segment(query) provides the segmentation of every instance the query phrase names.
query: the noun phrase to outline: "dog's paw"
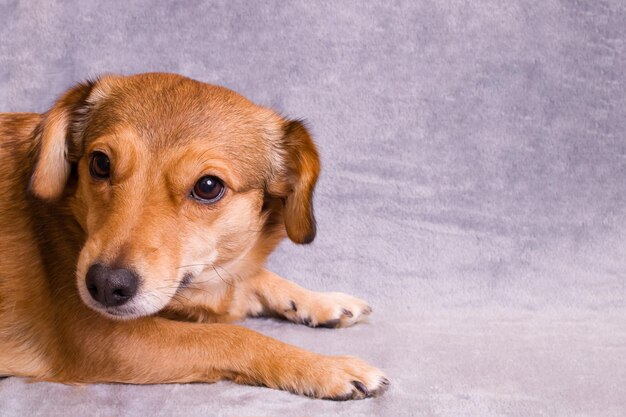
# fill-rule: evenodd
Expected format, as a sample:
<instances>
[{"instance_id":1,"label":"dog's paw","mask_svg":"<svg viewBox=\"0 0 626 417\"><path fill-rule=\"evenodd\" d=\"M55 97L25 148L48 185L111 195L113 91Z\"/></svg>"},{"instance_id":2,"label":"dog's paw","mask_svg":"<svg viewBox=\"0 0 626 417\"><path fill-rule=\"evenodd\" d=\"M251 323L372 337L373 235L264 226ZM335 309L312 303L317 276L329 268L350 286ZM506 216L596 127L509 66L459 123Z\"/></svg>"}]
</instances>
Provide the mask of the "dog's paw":
<instances>
[{"instance_id":1,"label":"dog's paw","mask_svg":"<svg viewBox=\"0 0 626 417\"><path fill-rule=\"evenodd\" d=\"M328 293L313 293L304 298L296 300L290 300L284 310L284 316L291 321L313 327L322 327L329 328L348 327L364 319L372 312L372 308L364 301L346 294L337 292L332 292Z\"/></svg>"},{"instance_id":2,"label":"dog's paw","mask_svg":"<svg viewBox=\"0 0 626 417\"><path fill-rule=\"evenodd\" d=\"M353 356L324 356L300 350L300 353L285 360L284 356L273 362L273 366L262 368L262 372L238 373L233 375L229 378L237 383L256 386L261 385L315 398L339 401L354 400L380 396L388 389L390 382L386 375L380 370ZM267 372L270 368L274 372Z\"/></svg>"},{"instance_id":3,"label":"dog's paw","mask_svg":"<svg viewBox=\"0 0 626 417\"><path fill-rule=\"evenodd\" d=\"M310 379L305 378L301 381L303 384L301 393L312 397L340 401L360 399L379 396L387 390L390 382L383 372L358 358L350 356L340 356L338 357L324 357L309 375Z\"/></svg>"}]
</instances>

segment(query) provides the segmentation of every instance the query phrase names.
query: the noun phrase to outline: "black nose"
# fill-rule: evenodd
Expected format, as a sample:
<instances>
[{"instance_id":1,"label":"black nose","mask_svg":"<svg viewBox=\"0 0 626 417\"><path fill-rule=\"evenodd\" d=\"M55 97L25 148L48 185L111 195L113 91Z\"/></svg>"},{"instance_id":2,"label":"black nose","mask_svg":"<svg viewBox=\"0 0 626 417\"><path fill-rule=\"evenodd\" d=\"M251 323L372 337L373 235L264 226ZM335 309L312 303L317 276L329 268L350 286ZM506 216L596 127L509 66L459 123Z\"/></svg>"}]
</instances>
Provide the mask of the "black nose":
<instances>
[{"instance_id":1,"label":"black nose","mask_svg":"<svg viewBox=\"0 0 626 417\"><path fill-rule=\"evenodd\" d=\"M106 307L123 305L127 302L135 295L138 285L138 277L132 272L126 269L113 269L100 264L94 264L89 269L86 276L86 286L93 299Z\"/></svg>"}]
</instances>

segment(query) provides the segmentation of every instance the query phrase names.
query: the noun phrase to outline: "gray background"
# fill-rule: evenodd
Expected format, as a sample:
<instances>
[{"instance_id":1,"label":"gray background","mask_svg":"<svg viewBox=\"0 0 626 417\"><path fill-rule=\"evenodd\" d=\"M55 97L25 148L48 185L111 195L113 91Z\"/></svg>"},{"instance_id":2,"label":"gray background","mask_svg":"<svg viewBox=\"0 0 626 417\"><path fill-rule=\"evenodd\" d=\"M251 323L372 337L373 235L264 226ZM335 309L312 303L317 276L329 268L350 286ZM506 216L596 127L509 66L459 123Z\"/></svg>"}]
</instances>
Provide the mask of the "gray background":
<instances>
[{"instance_id":1,"label":"gray background","mask_svg":"<svg viewBox=\"0 0 626 417\"><path fill-rule=\"evenodd\" d=\"M273 270L313 289L346 291L368 300L376 310L370 322L345 330L310 329L273 320L247 320L245 325L318 352L358 355L388 372L394 385L382 398L344 403L313 400L263 388L243 387L229 383L157 386L108 385L73 387L8 378L0 381L0 415L359 415L490 416L503 415L624 416L626 412L626 3L620 1L381 1L377 2L137 1L0 1L0 111L45 111L60 93L75 82L105 72L171 71L231 88L286 115L306 118L319 146L324 166L315 201L320 232L313 245L298 247L286 241L269 261Z\"/></svg>"}]
</instances>

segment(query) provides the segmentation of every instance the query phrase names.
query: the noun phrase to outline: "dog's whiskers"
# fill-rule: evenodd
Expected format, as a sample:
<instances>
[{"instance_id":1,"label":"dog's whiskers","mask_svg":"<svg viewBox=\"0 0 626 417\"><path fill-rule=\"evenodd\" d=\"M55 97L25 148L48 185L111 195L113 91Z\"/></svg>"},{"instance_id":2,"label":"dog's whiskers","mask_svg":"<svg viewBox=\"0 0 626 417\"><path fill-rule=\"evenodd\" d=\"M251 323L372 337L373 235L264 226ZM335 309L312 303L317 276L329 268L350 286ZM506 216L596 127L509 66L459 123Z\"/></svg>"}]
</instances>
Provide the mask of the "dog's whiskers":
<instances>
[{"instance_id":1,"label":"dog's whiskers","mask_svg":"<svg viewBox=\"0 0 626 417\"><path fill-rule=\"evenodd\" d=\"M184 268L196 266L210 266L213 264L201 263L195 263L197 264L192 264L184 265L177 267L174 269L179 269Z\"/></svg>"},{"instance_id":2,"label":"dog's whiskers","mask_svg":"<svg viewBox=\"0 0 626 417\"><path fill-rule=\"evenodd\" d=\"M216 265L211 265L213 269L220 279L226 284L234 288L236 287L231 283L225 280L217 270L215 266ZM227 272L229 271L224 270ZM222 268L223 270L223 267Z\"/></svg>"}]
</instances>

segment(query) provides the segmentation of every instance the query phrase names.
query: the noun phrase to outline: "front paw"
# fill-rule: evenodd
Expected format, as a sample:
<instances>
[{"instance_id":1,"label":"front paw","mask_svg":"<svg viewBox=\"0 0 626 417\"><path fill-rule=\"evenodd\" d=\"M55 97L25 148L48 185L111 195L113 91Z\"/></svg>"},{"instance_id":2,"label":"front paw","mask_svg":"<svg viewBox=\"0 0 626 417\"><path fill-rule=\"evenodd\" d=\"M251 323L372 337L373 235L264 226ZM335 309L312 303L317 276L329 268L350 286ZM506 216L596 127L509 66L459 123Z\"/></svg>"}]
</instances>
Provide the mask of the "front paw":
<instances>
[{"instance_id":1,"label":"front paw","mask_svg":"<svg viewBox=\"0 0 626 417\"><path fill-rule=\"evenodd\" d=\"M233 382L249 385L264 385L272 388L285 390L296 394L305 395L313 398L326 399L338 401L353 400L380 396L388 389L390 382L383 372L358 358L350 356L325 356L310 354L304 361L292 360L274 365L275 373L264 372L259 376L252 376L244 374L238 374L232 377Z\"/></svg>"},{"instance_id":2,"label":"front paw","mask_svg":"<svg viewBox=\"0 0 626 417\"><path fill-rule=\"evenodd\" d=\"M302 393L313 397L340 401L360 399L379 396L386 391L389 385L389 380L383 372L358 358L350 356L340 356L336 357L324 357L314 366L307 378L302 381Z\"/></svg>"},{"instance_id":3,"label":"front paw","mask_svg":"<svg viewBox=\"0 0 626 417\"><path fill-rule=\"evenodd\" d=\"M313 327L322 327L329 328L348 327L364 319L372 312L372 308L364 301L346 294L337 292L330 293L313 293L299 300L290 300L284 311L284 316L291 321Z\"/></svg>"}]
</instances>

